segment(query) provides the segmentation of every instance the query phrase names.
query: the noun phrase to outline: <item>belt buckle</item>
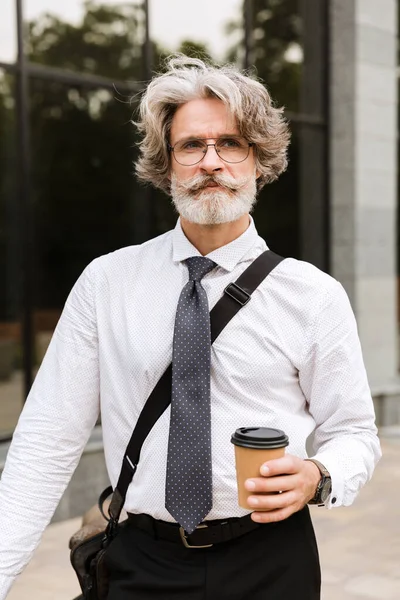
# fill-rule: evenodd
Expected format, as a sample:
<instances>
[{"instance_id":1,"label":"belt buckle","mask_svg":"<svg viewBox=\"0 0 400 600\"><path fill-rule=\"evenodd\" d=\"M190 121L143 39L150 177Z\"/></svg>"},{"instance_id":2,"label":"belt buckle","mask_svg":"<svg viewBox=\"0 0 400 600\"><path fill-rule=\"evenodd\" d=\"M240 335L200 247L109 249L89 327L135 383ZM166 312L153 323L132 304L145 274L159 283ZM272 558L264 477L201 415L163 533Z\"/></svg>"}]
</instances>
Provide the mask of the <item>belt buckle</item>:
<instances>
[{"instance_id":1,"label":"belt buckle","mask_svg":"<svg viewBox=\"0 0 400 600\"><path fill-rule=\"evenodd\" d=\"M179 526L179 531L183 545L187 548L208 548L213 546L213 544L205 545L193 545L189 544L185 530L182 526ZM206 528L209 526L205 524L201 524L195 527L195 529L201 529Z\"/></svg>"}]
</instances>

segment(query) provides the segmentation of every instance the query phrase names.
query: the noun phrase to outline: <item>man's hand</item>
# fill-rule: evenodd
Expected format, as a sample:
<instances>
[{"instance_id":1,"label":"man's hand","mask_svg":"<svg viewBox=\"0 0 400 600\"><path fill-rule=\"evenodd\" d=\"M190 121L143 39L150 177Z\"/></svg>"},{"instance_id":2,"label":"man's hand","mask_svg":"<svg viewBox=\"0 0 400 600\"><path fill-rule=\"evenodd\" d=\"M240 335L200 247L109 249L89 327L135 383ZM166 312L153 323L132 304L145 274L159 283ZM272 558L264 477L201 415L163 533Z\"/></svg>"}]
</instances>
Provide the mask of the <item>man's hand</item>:
<instances>
[{"instance_id":1,"label":"man's hand","mask_svg":"<svg viewBox=\"0 0 400 600\"><path fill-rule=\"evenodd\" d=\"M266 462L260 468L261 477L246 480L245 487L251 494L248 499L248 504L256 510L251 517L255 522L264 523L280 521L285 519L295 512L300 510L314 497L321 475L317 466L313 463L287 453L284 457Z\"/></svg>"}]
</instances>

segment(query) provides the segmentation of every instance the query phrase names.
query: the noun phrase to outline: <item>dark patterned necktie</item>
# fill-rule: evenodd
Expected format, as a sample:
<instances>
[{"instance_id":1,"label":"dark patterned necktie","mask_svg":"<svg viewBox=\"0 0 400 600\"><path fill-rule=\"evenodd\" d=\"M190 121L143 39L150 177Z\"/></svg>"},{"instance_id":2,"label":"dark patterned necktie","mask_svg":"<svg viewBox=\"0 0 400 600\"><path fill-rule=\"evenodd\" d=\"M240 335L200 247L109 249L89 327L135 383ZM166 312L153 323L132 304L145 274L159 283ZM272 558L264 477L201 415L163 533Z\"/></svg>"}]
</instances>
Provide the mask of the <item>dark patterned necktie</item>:
<instances>
[{"instance_id":1,"label":"dark patterned necktie","mask_svg":"<svg viewBox=\"0 0 400 600\"><path fill-rule=\"evenodd\" d=\"M212 506L211 432L210 397L210 322L208 301L206 293L200 282L203 277L217 265L206 257L197 256L186 260L189 272L189 282L184 286L179 299L176 316L173 345L171 414L167 464L166 489L166 507L172 517L190 534L210 511Z\"/></svg>"}]
</instances>

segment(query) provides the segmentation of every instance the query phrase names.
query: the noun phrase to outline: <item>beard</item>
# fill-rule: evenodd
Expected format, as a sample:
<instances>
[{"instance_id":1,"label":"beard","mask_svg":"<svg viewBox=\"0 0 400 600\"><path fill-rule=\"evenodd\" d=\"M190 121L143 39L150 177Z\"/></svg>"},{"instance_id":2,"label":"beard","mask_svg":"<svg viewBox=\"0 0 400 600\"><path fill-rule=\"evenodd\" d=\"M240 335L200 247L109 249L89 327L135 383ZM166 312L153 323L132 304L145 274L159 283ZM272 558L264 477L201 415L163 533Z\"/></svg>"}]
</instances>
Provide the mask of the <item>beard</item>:
<instances>
[{"instance_id":1,"label":"beard","mask_svg":"<svg viewBox=\"0 0 400 600\"><path fill-rule=\"evenodd\" d=\"M172 202L180 216L190 222L202 225L214 225L236 221L245 214L250 213L256 204L256 176L255 172L251 175L237 179L226 175L218 174L212 176L206 175L199 175L189 180L181 181L173 173L171 177L171 190ZM206 187L211 182L216 183L221 188Z\"/></svg>"}]
</instances>

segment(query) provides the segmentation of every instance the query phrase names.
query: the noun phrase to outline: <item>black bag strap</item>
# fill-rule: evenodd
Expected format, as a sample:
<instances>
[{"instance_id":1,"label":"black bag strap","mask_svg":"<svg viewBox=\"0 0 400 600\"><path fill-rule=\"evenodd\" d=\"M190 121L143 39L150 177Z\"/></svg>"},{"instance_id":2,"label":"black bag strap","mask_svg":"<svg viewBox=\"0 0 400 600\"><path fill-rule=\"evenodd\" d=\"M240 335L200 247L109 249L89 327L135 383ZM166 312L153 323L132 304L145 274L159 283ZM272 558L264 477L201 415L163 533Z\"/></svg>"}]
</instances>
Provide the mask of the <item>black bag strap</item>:
<instances>
[{"instance_id":1,"label":"black bag strap","mask_svg":"<svg viewBox=\"0 0 400 600\"><path fill-rule=\"evenodd\" d=\"M114 491L110 487L103 491L99 499L99 507L104 516L102 507L105 499L112 493L112 498L109 508L110 522L114 527L118 522L125 500L128 488L136 471L142 446L151 429L170 404L171 400L172 376L172 364L170 364L159 380L142 409L123 458L123 462L117 485ZM277 265L284 259L271 251L267 250L255 259L236 281L226 287L223 295L210 312L211 334L211 342L212 344L227 324L239 310L249 302L253 292Z\"/></svg>"}]
</instances>

